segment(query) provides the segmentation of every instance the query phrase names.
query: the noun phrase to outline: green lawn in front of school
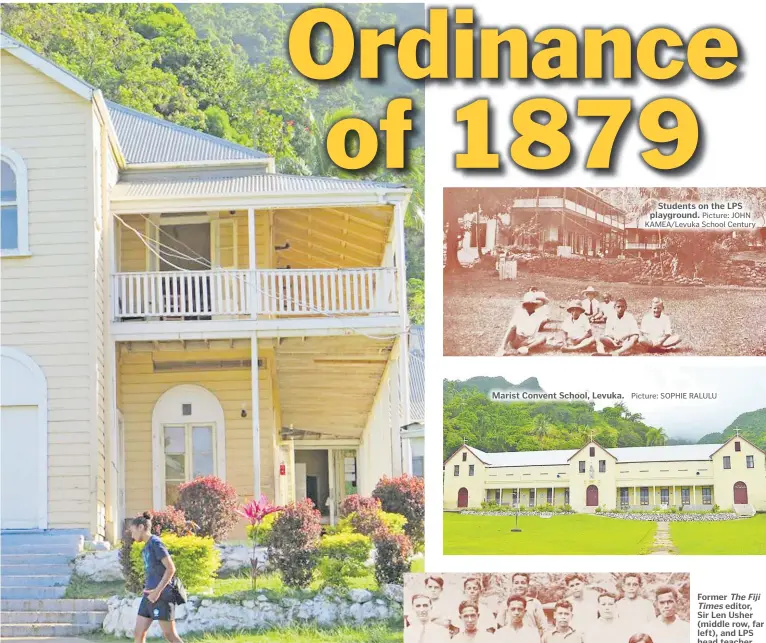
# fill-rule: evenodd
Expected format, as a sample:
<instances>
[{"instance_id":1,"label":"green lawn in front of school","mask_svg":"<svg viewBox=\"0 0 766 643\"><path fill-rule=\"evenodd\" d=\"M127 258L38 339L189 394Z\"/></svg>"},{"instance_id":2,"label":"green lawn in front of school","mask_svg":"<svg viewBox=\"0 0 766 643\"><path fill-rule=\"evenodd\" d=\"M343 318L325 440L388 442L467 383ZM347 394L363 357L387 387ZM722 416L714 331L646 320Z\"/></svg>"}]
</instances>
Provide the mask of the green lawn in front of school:
<instances>
[{"instance_id":1,"label":"green lawn in front of school","mask_svg":"<svg viewBox=\"0 0 766 643\"><path fill-rule=\"evenodd\" d=\"M675 522L670 524L670 531L673 542L679 554L696 555L766 555L766 514L758 514L752 518L717 522Z\"/></svg>"},{"instance_id":2,"label":"green lawn in front of school","mask_svg":"<svg viewBox=\"0 0 766 643\"><path fill-rule=\"evenodd\" d=\"M647 553L653 543L656 530L656 522L622 520L582 514L566 515L554 515L550 518L542 518L535 516L519 516L520 533L510 532L515 525L515 516L468 515L446 512L444 516L444 555L626 555Z\"/></svg>"}]
</instances>

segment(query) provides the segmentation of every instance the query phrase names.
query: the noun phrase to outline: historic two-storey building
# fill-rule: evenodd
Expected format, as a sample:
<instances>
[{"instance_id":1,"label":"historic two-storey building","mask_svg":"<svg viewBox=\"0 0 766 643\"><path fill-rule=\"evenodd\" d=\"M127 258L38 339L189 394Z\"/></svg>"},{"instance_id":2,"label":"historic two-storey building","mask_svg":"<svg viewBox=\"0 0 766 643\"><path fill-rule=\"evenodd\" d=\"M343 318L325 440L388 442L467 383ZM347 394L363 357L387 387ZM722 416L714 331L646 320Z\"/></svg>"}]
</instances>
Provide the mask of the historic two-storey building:
<instances>
[{"instance_id":1,"label":"historic two-storey building","mask_svg":"<svg viewBox=\"0 0 766 643\"><path fill-rule=\"evenodd\" d=\"M398 475L402 468L400 428L408 422L407 333L403 221L410 191L400 185L278 174L268 155L107 102L98 90L5 35L2 44L2 528L78 529L96 538L118 538L123 517L173 502L178 485L199 475L214 474L232 483L243 499L264 493L276 503L310 497L331 522L345 494L370 493L381 475Z\"/></svg>"},{"instance_id":2,"label":"historic two-storey building","mask_svg":"<svg viewBox=\"0 0 766 643\"><path fill-rule=\"evenodd\" d=\"M700 510L711 509L714 505L746 514L766 510L766 454L741 436L736 436L722 444L605 448L593 441L578 450L565 450L486 453L464 444L445 462L444 505L446 509L478 507L484 502L523 507L570 505L576 512L594 512L596 508L641 510L662 507L678 507Z\"/></svg>"}]
</instances>

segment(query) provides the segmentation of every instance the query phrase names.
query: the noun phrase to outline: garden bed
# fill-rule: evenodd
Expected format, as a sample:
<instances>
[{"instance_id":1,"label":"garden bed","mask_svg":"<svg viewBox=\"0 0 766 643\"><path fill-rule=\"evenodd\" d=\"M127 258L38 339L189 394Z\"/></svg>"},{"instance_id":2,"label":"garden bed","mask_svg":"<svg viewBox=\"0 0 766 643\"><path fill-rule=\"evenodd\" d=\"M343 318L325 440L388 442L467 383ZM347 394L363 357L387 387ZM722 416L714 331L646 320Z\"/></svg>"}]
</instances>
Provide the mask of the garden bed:
<instances>
[{"instance_id":1,"label":"garden bed","mask_svg":"<svg viewBox=\"0 0 766 643\"><path fill-rule=\"evenodd\" d=\"M732 512L678 512L650 512L601 512L594 515L603 517L614 518L625 520L642 521L667 522L720 522L745 518Z\"/></svg>"},{"instance_id":2,"label":"garden bed","mask_svg":"<svg viewBox=\"0 0 766 643\"><path fill-rule=\"evenodd\" d=\"M508 510L498 509L484 509L464 510L459 512L460 514L467 515L507 516L512 516L519 515L520 517L527 516L534 516L545 517L561 515L571 515L577 512L560 510L552 511L520 511L518 512L509 508Z\"/></svg>"}]
</instances>

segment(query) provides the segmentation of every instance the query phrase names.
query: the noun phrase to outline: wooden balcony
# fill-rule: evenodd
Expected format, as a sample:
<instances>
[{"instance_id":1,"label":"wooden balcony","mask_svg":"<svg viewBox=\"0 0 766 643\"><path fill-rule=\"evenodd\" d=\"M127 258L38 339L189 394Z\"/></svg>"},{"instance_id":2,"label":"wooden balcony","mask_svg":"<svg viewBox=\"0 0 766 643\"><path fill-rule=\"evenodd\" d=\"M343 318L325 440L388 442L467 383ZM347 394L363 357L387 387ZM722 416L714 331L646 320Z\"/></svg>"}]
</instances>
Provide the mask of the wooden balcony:
<instances>
[{"instance_id":1,"label":"wooden balcony","mask_svg":"<svg viewBox=\"0 0 766 643\"><path fill-rule=\"evenodd\" d=\"M662 244L658 242L642 242L626 241L625 246L625 250L662 250Z\"/></svg>"},{"instance_id":2,"label":"wooden balcony","mask_svg":"<svg viewBox=\"0 0 766 643\"><path fill-rule=\"evenodd\" d=\"M396 271L393 267L327 270L321 269L291 270L232 270L140 272L126 272L113 274L113 319L117 321L158 320L204 320L260 316L279 317L310 316L344 316L394 314L399 312Z\"/></svg>"}]
</instances>

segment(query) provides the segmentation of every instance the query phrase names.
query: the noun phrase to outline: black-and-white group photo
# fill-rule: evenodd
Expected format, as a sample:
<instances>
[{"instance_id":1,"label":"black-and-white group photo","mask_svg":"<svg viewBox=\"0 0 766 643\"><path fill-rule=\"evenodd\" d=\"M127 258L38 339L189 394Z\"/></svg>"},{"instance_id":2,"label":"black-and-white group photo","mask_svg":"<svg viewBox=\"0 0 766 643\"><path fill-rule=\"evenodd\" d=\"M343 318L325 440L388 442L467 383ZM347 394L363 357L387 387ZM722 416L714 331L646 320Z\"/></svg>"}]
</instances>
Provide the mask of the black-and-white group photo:
<instances>
[{"instance_id":1,"label":"black-and-white group photo","mask_svg":"<svg viewBox=\"0 0 766 643\"><path fill-rule=\"evenodd\" d=\"M444 195L443 264L444 355L492 356L557 355L702 355L715 356L766 355L766 188L608 188L554 187L550 188L445 188ZM721 227L684 228L690 222Z\"/></svg>"},{"instance_id":2,"label":"black-and-white group photo","mask_svg":"<svg viewBox=\"0 0 766 643\"><path fill-rule=\"evenodd\" d=\"M687 573L534 573L512 573L456 574L408 574L405 580L404 597L405 643L650 643L689 643L690 581Z\"/></svg>"}]
</instances>

